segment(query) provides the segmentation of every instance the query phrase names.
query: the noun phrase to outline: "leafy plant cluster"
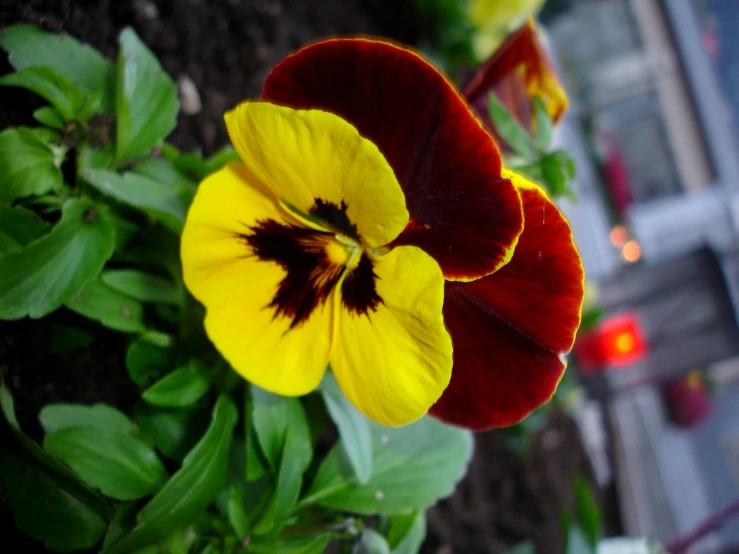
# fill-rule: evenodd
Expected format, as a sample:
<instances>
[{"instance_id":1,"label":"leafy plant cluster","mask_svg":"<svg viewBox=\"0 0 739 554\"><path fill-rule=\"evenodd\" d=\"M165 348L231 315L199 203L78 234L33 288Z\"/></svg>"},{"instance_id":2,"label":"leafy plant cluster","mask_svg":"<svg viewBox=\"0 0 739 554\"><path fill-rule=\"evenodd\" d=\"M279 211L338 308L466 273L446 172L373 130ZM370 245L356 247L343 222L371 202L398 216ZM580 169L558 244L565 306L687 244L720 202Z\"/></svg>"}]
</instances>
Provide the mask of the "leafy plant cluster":
<instances>
[{"instance_id":1,"label":"leafy plant cluster","mask_svg":"<svg viewBox=\"0 0 739 554\"><path fill-rule=\"evenodd\" d=\"M126 413L107 405L51 404L38 415L46 436L39 445L19 428L9 388L0 386L1 428L0 477L20 530L55 552L91 549L109 554L320 553L330 541L338 541L343 552L410 554L418 551L425 534L425 509L449 493L463 475L472 452L471 434L427 418L398 430L371 424L346 401L329 372L317 392L299 399L276 396L243 382L210 345L202 328L203 312L182 284L178 238L198 181L236 156L228 147L206 160L198 154L183 153L163 141L176 125L178 110L177 87L132 29L121 32L119 56L116 64L72 38L21 25L0 31L0 42L17 71L0 79L0 85L24 88L49 102L32 114L38 126L8 128L0 134L0 319L41 318L59 309L71 310L129 338L125 365L142 398ZM80 328L56 327L52 343L67 350L87 345L94 338Z\"/></svg>"},{"instance_id":2,"label":"leafy plant cluster","mask_svg":"<svg viewBox=\"0 0 739 554\"><path fill-rule=\"evenodd\" d=\"M488 97L488 107L490 117L497 134L513 151L506 156L506 166L523 174L544 186L553 198L565 197L574 202L576 197L570 186L575 177L576 171L575 163L568 151L564 149L551 150L551 144L553 135L554 123L546 108L543 100L537 96L533 98L534 116L533 133L527 132L492 92Z\"/></svg>"}]
</instances>

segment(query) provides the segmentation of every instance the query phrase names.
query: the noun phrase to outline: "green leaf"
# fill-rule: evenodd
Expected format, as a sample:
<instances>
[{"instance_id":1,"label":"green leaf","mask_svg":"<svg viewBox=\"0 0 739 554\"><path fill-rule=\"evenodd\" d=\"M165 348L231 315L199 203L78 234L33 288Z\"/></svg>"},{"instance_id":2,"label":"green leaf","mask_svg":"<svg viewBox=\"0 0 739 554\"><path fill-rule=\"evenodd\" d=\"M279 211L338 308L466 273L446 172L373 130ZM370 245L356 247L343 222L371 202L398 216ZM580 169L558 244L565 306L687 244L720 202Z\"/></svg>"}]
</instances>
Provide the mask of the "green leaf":
<instances>
[{"instance_id":1,"label":"green leaf","mask_svg":"<svg viewBox=\"0 0 739 554\"><path fill-rule=\"evenodd\" d=\"M300 537L283 538L262 543L256 542L248 546L245 552L251 554L322 554L326 549L331 538L330 534L320 534L320 535Z\"/></svg>"},{"instance_id":2,"label":"green leaf","mask_svg":"<svg viewBox=\"0 0 739 554\"><path fill-rule=\"evenodd\" d=\"M391 547L391 554L417 554L420 550L426 535L426 516L423 511L419 511L414 515L406 516L406 520L411 517L411 524L407 528L407 521L402 525L395 523L398 519L405 516L390 516L390 531L388 537L388 541ZM401 533L404 529L405 533Z\"/></svg>"},{"instance_id":3,"label":"green leaf","mask_svg":"<svg viewBox=\"0 0 739 554\"><path fill-rule=\"evenodd\" d=\"M132 29L126 28L120 35L120 49L118 65L116 96L116 155L119 160L146 154L152 148L159 143L174 129L179 109L176 85L163 70L157 60Z\"/></svg>"},{"instance_id":4,"label":"green leaf","mask_svg":"<svg viewBox=\"0 0 739 554\"><path fill-rule=\"evenodd\" d=\"M137 164L132 168L134 172L159 181L172 187L181 185L195 189L198 183L192 179L186 174L180 171L170 160L162 158L149 158Z\"/></svg>"},{"instance_id":5,"label":"green leaf","mask_svg":"<svg viewBox=\"0 0 739 554\"><path fill-rule=\"evenodd\" d=\"M390 548L385 538L380 534L374 530L369 528L365 528L362 533L359 539L355 544L352 550L352 554L390 554Z\"/></svg>"},{"instance_id":6,"label":"green leaf","mask_svg":"<svg viewBox=\"0 0 739 554\"><path fill-rule=\"evenodd\" d=\"M20 431L15 418L12 397L5 385L0 385L0 403L4 417L0 424L0 432L6 439L0 452L0 475L9 503L14 508L16 525L25 533L36 540L43 542L51 550L62 552L90 548L96 544L102 536L111 513L107 502L97 493L88 487L65 466L44 451Z\"/></svg>"},{"instance_id":7,"label":"green leaf","mask_svg":"<svg viewBox=\"0 0 739 554\"><path fill-rule=\"evenodd\" d=\"M539 163L542 171L542 180L552 196L572 195L569 186L575 176L576 170L575 164L568 152L564 150L558 150L548 154L541 159Z\"/></svg>"},{"instance_id":8,"label":"green leaf","mask_svg":"<svg viewBox=\"0 0 739 554\"><path fill-rule=\"evenodd\" d=\"M274 491L270 501L259 520L254 524L253 533L258 534L266 534L278 528L292 511L298 500L302 482L302 476L310 463L311 455L305 456L303 440L293 428L287 428L277 471L277 479L274 486Z\"/></svg>"},{"instance_id":9,"label":"green leaf","mask_svg":"<svg viewBox=\"0 0 739 554\"><path fill-rule=\"evenodd\" d=\"M164 158L172 163L180 173L188 176L194 181L199 181L208 175L211 171L209 164L199 153L182 153L175 147L166 143L161 146L161 151Z\"/></svg>"},{"instance_id":10,"label":"green leaf","mask_svg":"<svg viewBox=\"0 0 739 554\"><path fill-rule=\"evenodd\" d=\"M175 370L158 381L143 393L142 397L150 404L165 407L185 407L193 404L209 391L211 384L210 378L202 363L196 359L192 359L185 366Z\"/></svg>"},{"instance_id":11,"label":"green leaf","mask_svg":"<svg viewBox=\"0 0 739 554\"><path fill-rule=\"evenodd\" d=\"M530 136L519 124L502 103L491 93L488 97L488 104L489 114L495 130L498 135L510 146L513 151L527 160L531 160L536 158L538 154L537 148Z\"/></svg>"},{"instance_id":12,"label":"green leaf","mask_svg":"<svg viewBox=\"0 0 739 554\"><path fill-rule=\"evenodd\" d=\"M253 408L254 404L251 391L251 386L247 384L244 390L244 426L245 432L244 439L246 459L246 471L245 480L248 482L253 481L261 477L267 472L267 468L259 447L253 423Z\"/></svg>"},{"instance_id":13,"label":"green leaf","mask_svg":"<svg viewBox=\"0 0 739 554\"><path fill-rule=\"evenodd\" d=\"M51 340L50 351L55 354L64 355L69 354L88 347L95 340L95 335L85 330L74 327L53 323L51 327Z\"/></svg>"},{"instance_id":14,"label":"green leaf","mask_svg":"<svg viewBox=\"0 0 739 554\"><path fill-rule=\"evenodd\" d=\"M601 532L602 520L601 511L590 486L581 475L573 475L573 487L575 494L576 519L580 528L591 546L595 549L601 537Z\"/></svg>"},{"instance_id":15,"label":"green leaf","mask_svg":"<svg viewBox=\"0 0 739 554\"><path fill-rule=\"evenodd\" d=\"M129 500L144 497L156 491L167 477L164 467L152 449L134 437L94 427L68 427L47 434L44 439L44 449L66 463L88 484L99 489L108 496L120 500Z\"/></svg>"},{"instance_id":16,"label":"green leaf","mask_svg":"<svg viewBox=\"0 0 739 554\"><path fill-rule=\"evenodd\" d=\"M45 66L28 67L0 78L0 85L25 88L44 98L61 114L65 121L72 121L81 109L84 103L84 97L80 90L71 82L49 67Z\"/></svg>"},{"instance_id":17,"label":"green leaf","mask_svg":"<svg viewBox=\"0 0 739 554\"><path fill-rule=\"evenodd\" d=\"M142 271L134 270L108 270L101 274L102 281L111 288L130 297L143 302L157 302L177 305L181 303L180 295L174 283L167 280Z\"/></svg>"},{"instance_id":18,"label":"green leaf","mask_svg":"<svg viewBox=\"0 0 739 554\"><path fill-rule=\"evenodd\" d=\"M42 195L54 190L62 188L64 181L60 168L63 157L58 155L64 151L55 152L46 142L38 129L22 127L8 129L0 133L0 203L10 204L17 199L33 195Z\"/></svg>"},{"instance_id":19,"label":"green leaf","mask_svg":"<svg viewBox=\"0 0 739 554\"><path fill-rule=\"evenodd\" d=\"M85 170L94 169L107 169L112 165L114 158L112 151L109 147L103 148L93 148L90 144L86 143L79 149L78 158L78 171L81 175Z\"/></svg>"},{"instance_id":20,"label":"green leaf","mask_svg":"<svg viewBox=\"0 0 739 554\"><path fill-rule=\"evenodd\" d=\"M114 230L106 211L88 200L72 199L65 203L61 220L49 233L26 247L23 251L0 258L0 319L19 319L27 315L33 318L39 318L53 311L79 294L85 285L97 277L107 259L112 255L114 246Z\"/></svg>"},{"instance_id":21,"label":"green leaf","mask_svg":"<svg viewBox=\"0 0 739 554\"><path fill-rule=\"evenodd\" d=\"M578 525L574 525L569 528L567 539L566 554L594 554L595 550L589 543L588 540L583 531Z\"/></svg>"},{"instance_id":22,"label":"green leaf","mask_svg":"<svg viewBox=\"0 0 739 554\"><path fill-rule=\"evenodd\" d=\"M97 280L90 283L81 291L66 303L66 307L79 314L96 321L109 328L124 332L142 332L146 330L143 320L143 308L139 302L119 293Z\"/></svg>"},{"instance_id":23,"label":"green leaf","mask_svg":"<svg viewBox=\"0 0 739 554\"><path fill-rule=\"evenodd\" d=\"M326 406L331 417L338 429L342 447L355 473L358 483L362 484L367 483L372 472L372 438L368 421L345 397L339 387L332 373L326 372L320 388Z\"/></svg>"},{"instance_id":24,"label":"green leaf","mask_svg":"<svg viewBox=\"0 0 739 554\"><path fill-rule=\"evenodd\" d=\"M34 111L33 114L34 119L43 125L62 131L65 125L65 121L58 111L49 106L45 106Z\"/></svg>"},{"instance_id":25,"label":"green leaf","mask_svg":"<svg viewBox=\"0 0 739 554\"><path fill-rule=\"evenodd\" d=\"M535 136L534 138L535 144L539 150L544 151L548 149L552 138L553 128L553 122L547 110L544 102L541 97L535 95L533 102L535 113Z\"/></svg>"},{"instance_id":26,"label":"green leaf","mask_svg":"<svg viewBox=\"0 0 739 554\"><path fill-rule=\"evenodd\" d=\"M139 336L140 339L154 346L161 348L169 348L173 346L175 342L175 339L173 335L158 331L153 330L149 330Z\"/></svg>"},{"instance_id":27,"label":"green leaf","mask_svg":"<svg viewBox=\"0 0 739 554\"><path fill-rule=\"evenodd\" d=\"M44 405L39 415L40 422L46 433L52 433L59 430L74 427L92 427L115 433L135 436L138 432L136 427L125 414L110 406L103 404L95 404L91 406L79 404L59 404Z\"/></svg>"},{"instance_id":28,"label":"green leaf","mask_svg":"<svg viewBox=\"0 0 739 554\"><path fill-rule=\"evenodd\" d=\"M293 439L296 443L295 447L300 457L310 459L313 450L310 435L310 431L303 408L299 399L284 397L269 392L252 385L251 390L253 405L252 415L254 427L263 453L273 468L277 468L285 441L285 437L288 429L292 429Z\"/></svg>"},{"instance_id":29,"label":"green leaf","mask_svg":"<svg viewBox=\"0 0 739 554\"><path fill-rule=\"evenodd\" d=\"M97 52L88 46L80 43L69 35L48 33L30 25L16 25L0 31L0 46L10 54L9 59L15 69L20 70L30 67L48 66L64 78L70 81L87 95L100 94L100 111L111 111L113 107L113 98L115 79L115 67Z\"/></svg>"},{"instance_id":30,"label":"green leaf","mask_svg":"<svg viewBox=\"0 0 739 554\"><path fill-rule=\"evenodd\" d=\"M426 508L452 492L456 484L463 476L472 453L472 438L469 432L445 425L427 416L415 423L399 428L386 428L373 424L373 471L370 480L364 485L358 483L352 472L343 466L338 447L334 447L320 466L317 475L301 505L316 504L327 507L363 514L397 514Z\"/></svg>"},{"instance_id":31,"label":"green leaf","mask_svg":"<svg viewBox=\"0 0 739 554\"><path fill-rule=\"evenodd\" d=\"M244 508L244 498L237 487L233 486L229 488L228 507L228 519L238 538L241 540L249 534L250 530L250 524Z\"/></svg>"},{"instance_id":32,"label":"green leaf","mask_svg":"<svg viewBox=\"0 0 739 554\"><path fill-rule=\"evenodd\" d=\"M38 238L49 230L49 226L31 211L19 206L12 208L6 205L0 204L0 257L12 253L19 252L32 241Z\"/></svg>"},{"instance_id":33,"label":"green leaf","mask_svg":"<svg viewBox=\"0 0 739 554\"><path fill-rule=\"evenodd\" d=\"M109 546L121 539L124 536L135 526L135 510L137 503L135 500L130 502L120 502L114 504L114 513L108 528L103 545L103 551L107 550Z\"/></svg>"},{"instance_id":34,"label":"green leaf","mask_svg":"<svg viewBox=\"0 0 739 554\"><path fill-rule=\"evenodd\" d=\"M165 225L177 234L181 233L188 208L188 204L176 190L158 181L131 172L120 175L112 171L104 170L87 169L82 171L81 175L93 186L101 192L123 203L139 209Z\"/></svg>"},{"instance_id":35,"label":"green leaf","mask_svg":"<svg viewBox=\"0 0 739 554\"><path fill-rule=\"evenodd\" d=\"M139 385L147 385L153 382L168 371L172 369L174 362L172 352L168 349L156 346L147 340L140 338L130 344L126 354L126 367L130 377L133 382Z\"/></svg>"},{"instance_id":36,"label":"green leaf","mask_svg":"<svg viewBox=\"0 0 739 554\"><path fill-rule=\"evenodd\" d=\"M131 533L112 546L108 554L121 554L152 544L164 538L171 533L187 526L213 501L224 484L228 467L230 447L237 418L236 408L227 396L221 395L215 406L211 425L201 440L185 458L181 468L140 512L137 517L138 524Z\"/></svg>"},{"instance_id":37,"label":"green leaf","mask_svg":"<svg viewBox=\"0 0 739 554\"><path fill-rule=\"evenodd\" d=\"M531 540L526 540L515 545L513 548L506 551L505 554L536 554L535 544Z\"/></svg>"},{"instance_id":38,"label":"green leaf","mask_svg":"<svg viewBox=\"0 0 739 554\"><path fill-rule=\"evenodd\" d=\"M181 461L197 442L200 437L205 430L206 421L203 417L207 415L203 410L194 408L169 409L156 407L145 403L140 403L135 406L135 419L146 435L165 456L174 460Z\"/></svg>"},{"instance_id":39,"label":"green leaf","mask_svg":"<svg viewBox=\"0 0 739 554\"><path fill-rule=\"evenodd\" d=\"M35 539L44 543L49 550L57 552L70 552L75 550L91 548L98 543L106 529L107 522L80 500L66 491L52 478L35 464L31 464L14 450L4 450L0 457L0 473L6 495L15 512L15 524L26 534Z\"/></svg>"}]
</instances>

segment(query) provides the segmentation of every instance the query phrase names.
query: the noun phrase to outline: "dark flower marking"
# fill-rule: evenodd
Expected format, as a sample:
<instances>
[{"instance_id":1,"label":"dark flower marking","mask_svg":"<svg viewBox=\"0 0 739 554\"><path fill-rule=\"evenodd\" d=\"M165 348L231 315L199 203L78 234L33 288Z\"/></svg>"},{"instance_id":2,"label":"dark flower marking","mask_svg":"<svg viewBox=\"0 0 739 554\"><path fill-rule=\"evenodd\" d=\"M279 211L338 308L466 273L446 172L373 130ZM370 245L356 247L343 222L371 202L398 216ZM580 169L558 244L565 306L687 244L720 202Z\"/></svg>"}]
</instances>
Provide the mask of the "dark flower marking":
<instances>
[{"instance_id":1,"label":"dark flower marking","mask_svg":"<svg viewBox=\"0 0 739 554\"><path fill-rule=\"evenodd\" d=\"M250 229L251 233L240 235L253 250L255 255L265 261L272 261L278 264L286 271L286 275L280 283L274 298L268 305L276 309L276 315L293 318L290 328L294 328L308 319L313 310L324 302L340 279L344 267L332 263L325 251L326 242L333 240L332 234L290 225L284 225L271 220L263 220Z\"/></svg>"},{"instance_id":2,"label":"dark flower marking","mask_svg":"<svg viewBox=\"0 0 739 554\"><path fill-rule=\"evenodd\" d=\"M308 319L313 311L323 304L340 281L345 269L344 264L337 264L329 258L326 249L335 240L334 234L291 225L285 225L272 220L264 220L249 228L249 232L239 235L260 260L276 262L287 273L278 286L274 297L267 306L275 309L275 316L292 318L290 329L295 328ZM348 273L341 289L345 306L351 311L362 314L375 309L382 300L375 291L375 277L371 260L364 253L357 267Z\"/></svg>"},{"instance_id":3,"label":"dark flower marking","mask_svg":"<svg viewBox=\"0 0 739 554\"><path fill-rule=\"evenodd\" d=\"M317 217L344 235L357 241L361 240L360 239L356 225L352 224L346 213L348 208L347 204L342 200L340 207L331 202L316 198L313 206L309 209L309 213Z\"/></svg>"},{"instance_id":4,"label":"dark flower marking","mask_svg":"<svg viewBox=\"0 0 739 554\"><path fill-rule=\"evenodd\" d=\"M376 287L376 281L377 277L374 272L372 262L366 253L363 253L359 263L355 268L348 273L342 285L341 291L342 295L342 303L349 311L361 315L365 315L370 311L376 311L378 305L383 302L381 297L377 294Z\"/></svg>"}]
</instances>

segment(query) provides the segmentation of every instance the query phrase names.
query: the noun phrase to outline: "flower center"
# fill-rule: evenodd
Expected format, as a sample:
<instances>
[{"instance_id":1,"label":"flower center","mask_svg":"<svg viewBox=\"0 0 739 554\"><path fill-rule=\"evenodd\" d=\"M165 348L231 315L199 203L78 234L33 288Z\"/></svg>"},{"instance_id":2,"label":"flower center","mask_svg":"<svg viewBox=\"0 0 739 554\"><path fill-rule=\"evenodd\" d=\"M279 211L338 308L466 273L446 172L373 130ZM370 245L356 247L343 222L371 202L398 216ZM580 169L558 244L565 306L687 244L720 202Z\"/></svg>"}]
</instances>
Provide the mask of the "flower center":
<instances>
[{"instance_id":1,"label":"flower center","mask_svg":"<svg viewBox=\"0 0 739 554\"><path fill-rule=\"evenodd\" d=\"M362 246L355 227L346 216L346 204L339 207L328 202L317 200L318 209L314 215L320 218L333 231L325 231L267 220L260 221L239 236L260 260L276 263L285 270L286 275L280 282L271 301L264 307L275 309L275 317L287 317L292 319L290 327L295 328L310 317L311 313L323 304L338 284L341 288L341 301L345 308L355 314L364 315L375 310L382 300L377 293L375 284L376 278L371 259Z\"/></svg>"}]
</instances>

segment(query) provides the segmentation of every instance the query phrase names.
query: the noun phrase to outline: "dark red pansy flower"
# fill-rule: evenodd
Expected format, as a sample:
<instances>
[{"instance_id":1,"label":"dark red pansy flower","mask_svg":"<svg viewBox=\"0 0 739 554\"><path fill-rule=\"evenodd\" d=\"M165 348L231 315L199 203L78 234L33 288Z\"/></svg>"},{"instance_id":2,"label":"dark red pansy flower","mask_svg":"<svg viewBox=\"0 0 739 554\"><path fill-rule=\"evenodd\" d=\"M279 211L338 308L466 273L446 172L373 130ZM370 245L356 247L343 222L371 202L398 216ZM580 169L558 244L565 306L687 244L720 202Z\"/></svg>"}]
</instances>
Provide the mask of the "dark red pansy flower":
<instances>
[{"instance_id":1,"label":"dark red pansy flower","mask_svg":"<svg viewBox=\"0 0 739 554\"><path fill-rule=\"evenodd\" d=\"M583 291L583 270L567 221L539 187L502 168L501 157L494 142L460 94L434 67L410 50L386 42L364 39L338 39L315 43L286 58L271 71L264 85L263 100L295 109L319 109L336 115L352 124L362 136L374 143L390 165L404 194L410 222L389 247L407 245L420 247L440 264L446 281L443 311L445 323L454 345L452 377L449 385L429 413L450 423L478 430L517 422L551 397L563 373L579 322ZM521 59L525 67L531 56Z\"/></svg>"}]
</instances>

